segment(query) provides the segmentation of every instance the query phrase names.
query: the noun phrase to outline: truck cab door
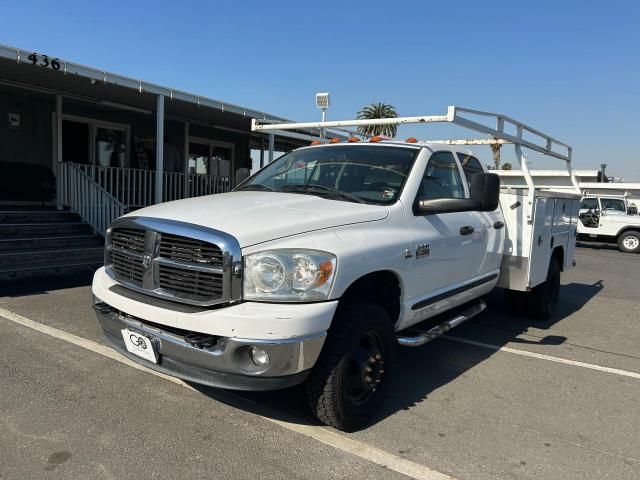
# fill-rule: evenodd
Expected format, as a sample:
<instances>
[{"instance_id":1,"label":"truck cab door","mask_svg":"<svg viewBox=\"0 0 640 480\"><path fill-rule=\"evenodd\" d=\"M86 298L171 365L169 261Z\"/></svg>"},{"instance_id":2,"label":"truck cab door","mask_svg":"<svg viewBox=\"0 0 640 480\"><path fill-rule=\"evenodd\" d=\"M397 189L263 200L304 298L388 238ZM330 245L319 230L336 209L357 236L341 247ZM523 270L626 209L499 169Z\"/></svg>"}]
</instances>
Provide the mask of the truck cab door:
<instances>
[{"instance_id":1,"label":"truck cab door","mask_svg":"<svg viewBox=\"0 0 640 480\"><path fill-rule=\"evenodd\" d=\"M476 212L462 212L422 215L410 210L406 212L408 228L413 240L413 252L407 252L414 264L412 271L412 281L407 283L407 297L412 299L413 307L427 303L426 307L415 308L412 314L417 319L427 318L432 311L428 309L429 299L444 298L470 279L474 254L477 250L478 230L480 223ZM466 194L464 183L454 155L449 150L432 153L426 165L417 194L421 199L450 198L464 198Z\"/></svg>"},{"instance_id":2,"label":"truck cab door","mask_svg":"<svg viewBox=\"0 0 640 480\"><path fill-rule=\"evenodd\" d=\"M598 197L586 197L581 200L579 214L578 232L586 234L596 234L597 230L600 225L601 218L600 214L601 210Z\"/></svg>"},{"instance_id":3,"label":"truck cab door","mask_svg":"<svg viewBox=\"0 0 640 480\"><path fill-rule=\"evenodd\" d=\"M600 215L598 233L599 235L616 236L620 230L621 226L626 224L628 220L628 216L626 210L626 205L623 199L619 198L598 197L600 204Z\"/></svg>"},{"instance_id":4,"label":"truck cab door","mask_svg":"<svg viewBox=\"0 0 640 480\"><path fill-rule=\"evenodd\" d=\"M475 228L473 240L474 250L470 274L473 279L483 278L499 271L502 260L506 229L502 212L499 208L492 212L470 212L473 217L472 221ZM485 171L478 159L469 154L457 152L457 155L467 182L468 187L471 183L472 177L477 173L481 173ZM467 195L470 193L467 188Z\"/></svg>"}]
</instances>

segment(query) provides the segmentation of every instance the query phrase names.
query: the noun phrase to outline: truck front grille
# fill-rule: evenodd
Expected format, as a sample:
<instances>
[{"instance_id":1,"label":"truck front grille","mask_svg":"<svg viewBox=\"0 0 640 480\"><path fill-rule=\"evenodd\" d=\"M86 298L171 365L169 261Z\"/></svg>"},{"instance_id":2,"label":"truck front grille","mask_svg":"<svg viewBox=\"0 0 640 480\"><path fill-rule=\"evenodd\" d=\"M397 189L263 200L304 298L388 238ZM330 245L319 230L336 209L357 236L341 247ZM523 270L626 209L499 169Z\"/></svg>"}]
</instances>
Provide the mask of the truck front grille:
<instances>
[{"instance_id":1,"label":"truck front grille","mask_svg":"<svg viewBox=\"0 0 640 480\"><path fill-rule=\"evenodd\" d=\"M212 273L197 271L193 272L187 271L181 268L177 268L161 264L159 266L159 283L160 287L167 291L172 291L179 292L183 294L190 294L198 298L207 299L217 299L222 295L223 289L223 285L222 274Z\"/></svg>"},{"instance_id":2,"label":"truck front grille","mask_svg":"<svg viewBox=\"0 0 640 480\"><path fill-rule=\"evenodd\" d=\"M112 267L118 276L141 287L143 282L144 269L142 256L144 252L145 244L145 232L141 230L121 228L113 231L111 235L111 248L109 249L110 259Z\"/></svg>"},{"instance_id":3,"label":"truck front grille","mask_svg":"<svg viewBox=\"0 0 640 480\"><path fill-rule=\"evenodd\" d=\"M160 247L159 252L161 257L199 264L209 265L222 266L223 262L223 254L220 248L216 245L210 244L202 241L169 234L162 234L160 242Z\"/></svg>"},{"instance_id":4,"label":"truck front grille","mask_svg":"<svg viewBox=\"0 0 640 480\"><path fill-rule=\"evenodd\" d=\"M219 299L222 295L222 272L207 269L208 266L222 268L223 260L222 250L216 245L199 240L163 233L160 237L160 245L159 254L160 258L168 260L160 262L158 266L160 288L170 291L175 291L181 294L187 294L204 300L211 299Z\"/></svg>"},{"instance_id":5,"label":"truck front grille","mask_svg":"<svg viewBox=\"0 0 640 480\"><path fill-rule=\"evenodd\" d=\"M177 222L152 220L140 226L135 225L136 221L122 219L114 223L107 233L107 245L105 259L107 273L115 280L130 288L156 296L191 304L202 305L212 305L240 299L240 278L237 274L241 261L239 246L234 245L236 254L222 249L229 246L231 237L221 232L209 233L210 240L202 233L203 228L192 226L195 238L166 231ZM180 233L189 233L186 229L181 224ZM220 236L220 244L216 243L216 234ZM231 272L236 264L235 275ZM117 224L125 223L124 227Z\"/></svg>"}]
</instances>

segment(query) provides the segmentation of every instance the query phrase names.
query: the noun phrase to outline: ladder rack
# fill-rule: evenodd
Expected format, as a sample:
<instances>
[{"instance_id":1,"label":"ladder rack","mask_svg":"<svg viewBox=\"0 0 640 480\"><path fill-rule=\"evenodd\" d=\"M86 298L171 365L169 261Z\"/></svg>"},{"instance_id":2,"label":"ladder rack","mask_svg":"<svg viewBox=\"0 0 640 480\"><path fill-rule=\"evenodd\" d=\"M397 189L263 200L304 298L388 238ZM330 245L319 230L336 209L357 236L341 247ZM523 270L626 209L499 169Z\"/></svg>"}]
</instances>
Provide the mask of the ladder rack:
<instances>
[{"instance_id":1,"label":"ladder rack","mask_svg":"<svg viewBox=\"0 0 640 480\"><path fill-rule=\"evenodd\" d=\"M456 106L449 106L446 115L432 115L375 119L362 119L316 122L288 123L271 123L263 122L257 119L252 119L252 131L273 131L315 129L339 128L381 125L423 124L438 123L449 123L490 136L489 138L475 139L455 139L432 141L426 143L439 143L451 145L475 145L514 144L517 160L523 172L528 188L528 200L529 206L527 215L529 222L533 217L532 211L535 192L535 185L529 170L527 159L523 152L523 148L527 148L538 153L563 161L568 172L573 186L577 194L581 194L578 182L571 168L572 154L572 147L565 143L506 115L465 108ZM495 129L472 119L468 118L469 115L479 117L489 118L495 121ZM515 128L515 135L506 131L506 127Z\"/></svg>"}]
</instances>

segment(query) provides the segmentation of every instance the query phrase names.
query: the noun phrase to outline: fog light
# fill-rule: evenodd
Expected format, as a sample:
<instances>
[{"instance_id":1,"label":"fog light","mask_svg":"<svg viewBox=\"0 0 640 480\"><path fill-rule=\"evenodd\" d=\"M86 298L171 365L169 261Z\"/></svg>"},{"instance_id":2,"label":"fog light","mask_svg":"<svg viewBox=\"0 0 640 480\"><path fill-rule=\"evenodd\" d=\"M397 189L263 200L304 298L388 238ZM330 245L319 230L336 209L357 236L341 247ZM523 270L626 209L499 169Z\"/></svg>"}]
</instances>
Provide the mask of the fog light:
<instances>
[{"instance_id":1,"label":"fog light","mask_svg":"<svg viewBox=\"0 0 640 480\"><path fill-rule=\"evenodd\" d=\"M251 350L251 358L254 364L259 367L266 367L269 363L270 359L268 353L264 350L258 347L253 346Z\"/></svg>"}]
</instances>

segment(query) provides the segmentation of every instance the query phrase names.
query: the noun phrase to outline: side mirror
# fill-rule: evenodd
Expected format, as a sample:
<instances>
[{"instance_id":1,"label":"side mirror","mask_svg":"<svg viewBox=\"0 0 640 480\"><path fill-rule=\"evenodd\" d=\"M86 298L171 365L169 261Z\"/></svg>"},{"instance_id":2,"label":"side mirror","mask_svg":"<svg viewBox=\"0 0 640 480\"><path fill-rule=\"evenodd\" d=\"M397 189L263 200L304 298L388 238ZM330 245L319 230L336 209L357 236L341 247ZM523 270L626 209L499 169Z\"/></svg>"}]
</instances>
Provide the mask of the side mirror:
<instances>
[{"instance_id":1,"label":"side mirror","mask_svg":"<svg viewBox=\"0 0 640 480\"><path fill-rule=\"evenodd\" d=\"M470 188L470 195L471 199L479 203L480 207L477 211L490 212L496 210L499 204L500 186L500 178L497 174L491 173L476 173L472 178Z\"/></svg>"},{"instance_id":2,"label":"side mirror","mask_svg":"<svg viewBox=\"0 0 640 480\"><path fill-rule=\"evenodd\" d=\"M472 178L470 189L470 199L444 198L418 200L413 208L416 215L423 215L472 211L477 211L488 212L493 211L499 206L500 184L500 180L498 174L488 173L477 173Z\"/></svg>"}]
</instances>

